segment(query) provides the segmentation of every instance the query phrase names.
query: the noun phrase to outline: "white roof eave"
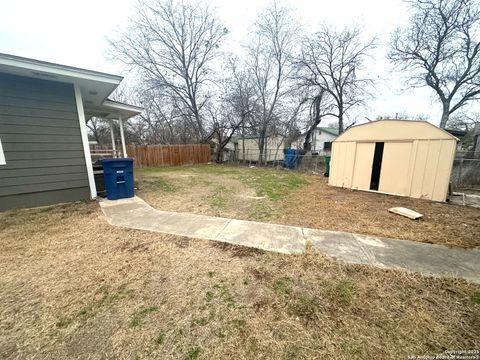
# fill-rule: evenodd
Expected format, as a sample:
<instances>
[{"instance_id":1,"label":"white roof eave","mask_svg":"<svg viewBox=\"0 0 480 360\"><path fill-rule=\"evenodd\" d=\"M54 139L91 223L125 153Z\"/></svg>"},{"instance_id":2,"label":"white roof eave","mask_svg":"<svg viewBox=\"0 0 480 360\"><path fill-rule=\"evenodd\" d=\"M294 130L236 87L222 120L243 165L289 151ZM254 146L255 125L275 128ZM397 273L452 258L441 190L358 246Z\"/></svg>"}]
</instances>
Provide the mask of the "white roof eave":
<instances>
[{"instance_id":1,"label":"white roof eave","mask_svg":"<svg viewBox=\"0 0 480 360\"><path fill-rule=\"evenodd\" d=\"M60 82L74 84L80 87L83 99L86 104L95 105L100 105L113 92L123 79L122 76L115 75L84 69L53 63L46 62L34 59L20 57L12 55L0 53L0 73L4 73L14 75L43 80Z\"/></svg>"}]
</instances>

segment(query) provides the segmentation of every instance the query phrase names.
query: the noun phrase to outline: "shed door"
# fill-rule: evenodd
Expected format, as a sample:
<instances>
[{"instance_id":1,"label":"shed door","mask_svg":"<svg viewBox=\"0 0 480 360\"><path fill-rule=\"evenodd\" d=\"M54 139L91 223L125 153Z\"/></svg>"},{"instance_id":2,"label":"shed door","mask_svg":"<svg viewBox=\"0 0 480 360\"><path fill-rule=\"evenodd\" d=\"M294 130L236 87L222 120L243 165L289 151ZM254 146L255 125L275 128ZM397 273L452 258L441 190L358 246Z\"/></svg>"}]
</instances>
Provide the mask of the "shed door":
<instances>
[{"instance_id":1,"label":"shed door","mask_svg":"<svg viewBox=\"0 0 480 360\"><path fill-rule=\"evenodd\" d=\"M381 170L379 186L379 191L387 193L403 195L409 195L409 183L410 185L409 168L410 159L413 142L385 142L383 154L382 166Z\"/></svg>"},{"instance_id":2,"label":"shed door","mask_svg":"<svg viewBox=\"0 0 480 360\"><path fill-rule=\"evenodd\" d=\"M357 189L365 190L369 190L370 186L372 170L373 159L375 147L375 143L357 143L356 148L352 184L352 188Z\"/></svg>"}]
</instances>

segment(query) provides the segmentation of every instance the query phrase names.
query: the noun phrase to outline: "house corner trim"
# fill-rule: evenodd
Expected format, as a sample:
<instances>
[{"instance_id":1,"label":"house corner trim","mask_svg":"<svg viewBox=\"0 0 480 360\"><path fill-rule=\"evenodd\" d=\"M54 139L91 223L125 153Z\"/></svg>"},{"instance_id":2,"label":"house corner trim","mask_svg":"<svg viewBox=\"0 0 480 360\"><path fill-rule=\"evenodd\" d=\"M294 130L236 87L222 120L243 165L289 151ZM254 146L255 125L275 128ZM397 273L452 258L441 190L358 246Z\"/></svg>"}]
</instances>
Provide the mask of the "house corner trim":
<instances>
[{"instance_id":1,"label":"house corner trim","mask_svg":"<svg viewBox=\"0 0 480 360\"><path fill-rule=\"evenodd\" d=\"M97 194L94 176L89 144L88 139L87 129L85 116L81 92L80 88L78 84L74 84L74 88L75 98L78 115L79 122L82 141L85 159L86 168L88 177L90 191L90 195L91 199L95 199L97 196Z\"/></svg>"}]
</instances>

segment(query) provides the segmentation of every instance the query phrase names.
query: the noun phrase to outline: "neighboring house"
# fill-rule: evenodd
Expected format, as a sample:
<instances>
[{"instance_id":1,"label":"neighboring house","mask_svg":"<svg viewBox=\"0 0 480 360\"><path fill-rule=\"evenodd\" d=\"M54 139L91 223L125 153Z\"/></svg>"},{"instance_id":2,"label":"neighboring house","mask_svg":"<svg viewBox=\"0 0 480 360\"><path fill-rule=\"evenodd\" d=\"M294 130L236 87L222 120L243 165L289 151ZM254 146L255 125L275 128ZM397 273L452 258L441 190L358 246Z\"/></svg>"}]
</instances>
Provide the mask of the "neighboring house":
<instances>
[{"instance_id":1,"label":"neighboring house","mask_svg":"<svg viewBox=\"0 0 480 360\"><path fill-rule=\"evenodd\" d=\"M241 161L258 161L260 153L259 148L259 137L251 136L246 136L235 139L235 159ZM285 145L283 137L279 136L272 136L265 139L266 144L265 148L266 148L263 159L264 161L269 162L283 160L284 156L284 149Z\"/></svg>"},{"instance_id":2,"label":"neighboring house","mask_svg":"<svg viewBox=\"0 0 480 360\"><path fill-rule=\"evenodd\" d=\"M475 159L476 158L480 158L480 122L475 124L474 133L473 151Z\"/></svg>"},{"instance_id":3,"label":"neighboring house","mask_svg":"<svg viewBox=\"0 0 480 360\"><path fill-rule=\"evenodd\" d=\"M460 140L457 142L457 150L461 151L462 150L464 149L464 142L467 131L463 130L453 129L445 129L445 131L446 131Z\"/></svg>"},{"instance_id":4,"label":"neighboring house","mask_svg":"<svg viewBox=\"0 0 480 360\"><path fill-rule=\"evenodd\" d=\"M119 76L4 54L0 55L0 210L37 206L95 198L97 196L87 134L86 120L93 116L119 121L122 136L123 134L122 121L141 112L142 108L112 101L106 98L117 88L123 78ZM127 156L123 135L122 144L123 155Z\"/></svg>"},{"instance_id":5,"label":"neighboring house","mask_svg":"<svg viewBox=\"0 0 480 360\"><path fill-rule=\"evenodd\" d=\"M223 150L223 157L222 161L224 162L228 161L232 161L234 160L235 152L235 144L233 141L229 141L225 146Z\"/></svg>"},{"instance_id":6,"label":"neighboring house","mask_svg":"<svg viewBox=\"0 0 480 360\"><path fill-rule=\"evenodd\" d=\"M233 140L230 140L224 147L222 150L222 158L219 160L222 162L232 161L234 160L235 150L235 144ZM210 140L210 143L213 150L212 159L212 161L216 161L216 158L217 154L216 154L218 147L218 139L212 136Z\"/></svg>"},{"instance_id":7,"label":"neighboring house","mask_svg":"<svg viewBox=\"0 0 480 360\"><path fill-rule=\"evenodd\" d=\"M323 155L330 152L332 143L338 135L338 128L317 127L313 131L311 137L311 153L316 154ZM303 134L293 142L292 141L291 148L299 149L303 149L306 134Z\"/></svg>"},{"instance_id":8,"label":"neighboring house","mask_svg":"<svg viewBox=\"0 0 480 360\"><path fill-rule=\"evenodd\" d=\"M312 153L318 153L320 154L332 151L331 150L332 142L337 138L338 134L338 128L317 127L313 132L312 137L312 145L311 149Z\"/></svg>"}]
</instances>

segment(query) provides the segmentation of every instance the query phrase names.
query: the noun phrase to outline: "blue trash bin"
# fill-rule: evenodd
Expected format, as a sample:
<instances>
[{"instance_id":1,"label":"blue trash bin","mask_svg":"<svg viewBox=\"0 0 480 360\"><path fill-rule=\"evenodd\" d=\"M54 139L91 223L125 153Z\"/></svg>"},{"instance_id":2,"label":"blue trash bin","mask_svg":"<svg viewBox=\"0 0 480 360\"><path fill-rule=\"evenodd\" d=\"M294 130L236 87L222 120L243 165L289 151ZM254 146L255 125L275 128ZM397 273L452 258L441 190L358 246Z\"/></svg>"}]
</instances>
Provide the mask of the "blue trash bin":
<instances>
[{"instance_id":1,"label":"blue trash bin","mask_svg":"<svg viewBox=\"0 0 480 360\"><path fill-rule=\"evenodd\" d=\"M291 169L293 169L296 167L298 159L298 155L299 151L298 150L289 148L285 150L284 163L284 167Z\"/></svg>"},{"instance_id":2,"label":"blue trash bin","mask_svg":"<svg viewBox=\"0 0 480 360\"><path fill-rule=\"evenodd\" d=\"M103 159L102 162L104 173L105 190L109 200L114 200L133 197L134 193L133 158L116 158L114 159Z\"/></svg>"}]
</instances>

